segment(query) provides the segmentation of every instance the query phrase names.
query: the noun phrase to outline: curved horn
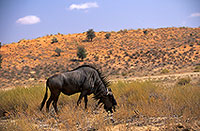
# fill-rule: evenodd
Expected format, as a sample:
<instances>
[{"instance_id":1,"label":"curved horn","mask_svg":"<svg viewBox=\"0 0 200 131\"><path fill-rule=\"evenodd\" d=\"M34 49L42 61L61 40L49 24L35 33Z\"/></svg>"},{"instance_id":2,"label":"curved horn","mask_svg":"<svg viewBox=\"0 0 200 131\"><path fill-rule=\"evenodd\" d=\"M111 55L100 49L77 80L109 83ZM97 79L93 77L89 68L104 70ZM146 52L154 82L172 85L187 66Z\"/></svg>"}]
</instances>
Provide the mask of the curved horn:
<instances>
[{"instance_id":1,"label":"curved horn","mask_svg":"<svg viewBox=\"0 0 200 131\"><path fill-rule=\"evenodd\" d=\"M112 95L112 91L110 91L107 87L107 95Z\"/></svg>"}]
</instances>

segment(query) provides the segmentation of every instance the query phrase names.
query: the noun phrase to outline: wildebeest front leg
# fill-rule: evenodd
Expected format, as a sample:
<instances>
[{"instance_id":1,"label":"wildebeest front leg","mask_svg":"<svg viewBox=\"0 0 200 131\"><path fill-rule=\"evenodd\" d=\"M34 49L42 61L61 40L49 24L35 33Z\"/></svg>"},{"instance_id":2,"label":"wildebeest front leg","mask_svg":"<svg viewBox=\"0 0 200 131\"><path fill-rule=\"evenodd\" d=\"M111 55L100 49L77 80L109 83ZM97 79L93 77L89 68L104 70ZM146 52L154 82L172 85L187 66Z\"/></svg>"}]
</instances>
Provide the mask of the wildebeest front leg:
<instances>
[{"instance_id":1,"label":"wildebeest front leg","mask_svg":"<svg viewBox=\"0 0 200 131\"><path fill-rule=\"evenodd\" d=\"M81 93L77 102L77 106L80 104L83 97L86 96L87 92L81 92Z\"/></svg>"}]
</instances>

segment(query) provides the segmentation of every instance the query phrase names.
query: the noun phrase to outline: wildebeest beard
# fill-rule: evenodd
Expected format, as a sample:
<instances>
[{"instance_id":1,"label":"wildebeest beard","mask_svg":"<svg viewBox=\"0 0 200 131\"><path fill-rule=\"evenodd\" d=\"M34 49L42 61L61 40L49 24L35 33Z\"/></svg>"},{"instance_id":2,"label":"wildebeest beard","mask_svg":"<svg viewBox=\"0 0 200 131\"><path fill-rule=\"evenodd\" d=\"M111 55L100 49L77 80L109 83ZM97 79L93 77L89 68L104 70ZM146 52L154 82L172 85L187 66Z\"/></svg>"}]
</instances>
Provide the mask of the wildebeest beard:
<instances>
[{"instance_id":1,"label":"wildebeest beard","mask_svg":"<svg viewBox=\"0 0 200 131\"><path fill-rule=\"evenodd\" d=\"M104 109L108 112L114 113L112 112L117 110L116 109L117 103L112 92L111 88L108 88L107 93L106 95L100 96L99 97L95 96L93 97L97 100L99 100L97 106L96 104L96 109L100 104L104 104Z\"/></svg>"}]
</instances>

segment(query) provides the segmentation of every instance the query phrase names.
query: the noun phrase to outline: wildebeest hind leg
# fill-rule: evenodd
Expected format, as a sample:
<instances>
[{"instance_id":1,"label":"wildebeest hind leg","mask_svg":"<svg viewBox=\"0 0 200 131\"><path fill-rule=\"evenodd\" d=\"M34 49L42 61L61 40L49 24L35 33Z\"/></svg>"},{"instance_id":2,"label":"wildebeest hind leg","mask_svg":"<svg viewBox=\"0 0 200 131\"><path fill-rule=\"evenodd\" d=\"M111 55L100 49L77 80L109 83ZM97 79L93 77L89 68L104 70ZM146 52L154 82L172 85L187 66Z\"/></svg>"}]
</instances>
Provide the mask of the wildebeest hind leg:
<instances>
[{"instance_id":1,"label":"wildebeest hind leg","mask_svg":"<svg viewBox=\"0 0 200 131\"><path fill-rule=\"evenodd\" d=\"M79 106L79 104L80 104L83 97L82 92L79 97L77 102L77 106Z\"/></svg>"},{"instance_id":2,"label":"wildebeest hind leg","mask_svg":"<svg viewBox=\"0 0 200 131\"><path fill-rule=\"evenodd\" d=\"M84 96L85 105L85 109L87 109L87 104L88 100L87 96L88 95Z\"/></svg>"},{"instance_id":3,"label":"wildebeest hind leg","mask_svg":"<svg viewBox=\"0 0 200 131\"><path fill-rule=\"evenodd\" d=\"M58 95L54 97L53 104L54 109L57 114L58 114L58 111L57 104L60 93Z\"/></svg>"},{"instance_id":4,"label":"wildebeest hind leg","mask_svg":"<svg viewBox=\"0 0 200 131\"><path fill-rule=\"evenodd\" d=\"M49 112L49 107L51 103L53 100L54 97L51 93L51 95L47 102L46 107L46 111Z\"/></svg>"}]
</instances>

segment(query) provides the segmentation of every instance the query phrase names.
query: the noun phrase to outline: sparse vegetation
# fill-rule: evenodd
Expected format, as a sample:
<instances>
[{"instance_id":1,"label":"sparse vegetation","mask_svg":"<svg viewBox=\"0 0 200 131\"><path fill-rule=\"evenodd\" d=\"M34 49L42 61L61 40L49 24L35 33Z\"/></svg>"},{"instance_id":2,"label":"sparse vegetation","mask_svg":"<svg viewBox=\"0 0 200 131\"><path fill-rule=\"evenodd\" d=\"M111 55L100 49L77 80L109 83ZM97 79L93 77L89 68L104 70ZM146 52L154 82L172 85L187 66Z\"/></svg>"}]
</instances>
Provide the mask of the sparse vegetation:
<instances>
[{"instance_id":1,"label":"sparse vegetation","mask_svg":"<svg viewBox=\"0 0 200 131\"><path fill-rule=\"evenodd\" d=\"M1 63L2 65L2 59L3 61L2 56L0 53L0 70L2 68Z\"/></svg>"},{"instance_id":2,"label":"sparse vegetation","mask_svg":"<svg viewBox=\"0 0 200 131\"><path fill-rule=\"evenodd\" d=\"M58 41L56 37L55 37L51 40L51 44L59 42Z\"/></svg>"},{"instance_id":3,"label":"sparse vegetation","mask_svg":"<svg viewBox=\"0 0 200 131\"><path fill-rule=\"evenodd\" d=\"M87 55L86 49L82 46L78 46L77 50L77 54L78 58L80 58L83 62L84 57L85 59Z\"/></svg>"},{"instance_id":4,"label":"sparse vegetation","mask_svg":"<svg viewBox=\"0 0 200 131\"><path fill-rule=\"evenodd\" d=\"M63 72L66 71L66 67L72 69L79 65L75 64L95 64L105 68L106 75L108 75L114 78L121 77L121 73L117 76L115 72L122 72L123 68L129 73L123 77L132 77L155 75L160 75L163 69L168 69L172 73L181 72L179 73L199 71L195 68L199 62L200 56L200 46L196 43L199 43L198 35L200 32L199 28L172 28L147 29L129 30L125 35L121 29L122 33L110 32L112 36L108 40L104 37L107 32L95 32L96 38L94 38L92 44L87 40L86 36L87 32L61 36L57 34L49 36L38 37L37 39L25 40L20 43L7 44L1 47L0 55L1 53L3 55L2 68L0 71L1 76L0 87L12 87L16 85L15 80L18 84L22 84L31 77L35 79L42 79L49 75L59 71ZM77 45L84 45L88 53L87 57L84 62L78 62L77 51ZM26 65L40 74L30 76L30 74L22 70ZM57 47L65 51L65 53L60 52L62 59L58 59L54 56L57 55L55 51L56 47ZM58 43L51 44L52 38L57 38ZM146 30L150 32L146 35L142 32ZM135 70L133 76L131 70ZM192 48L190 45L192 43ZM62 65L62 70L60 67Z\"/></svg>"},{"instance_id":5,"label":"sparse vegetation","mask_svg":"<svg viewBox=\"0 0 200 131\"><path fill-rule=\"evenodd\" d=\"M2 60L2 55L0 53L0 70L2 67L1 66L2 62L3 58ZM1 41L0 44L0 49L2 45L1 46Z\"/></svg>"},{"instance_id":6,"label":"sparse vegetation","mask_svg":"<svg viewBox=\"0 0 200 131\"><path fill-rule=\"evenodd\" d=\"M169 70L167 69L163 69L161 72L161 74L165 74L169 73Z\"/></svg>"},{"instance_id":7,"label":"sparse vegetation","mask_svg":"<svg viewBox=\"0 0 200 131\"><path fill-rule=\"evenodd\" d=\"M180 85L185 85L190 83L191 81L192 80L188 77L186 78L182 78L178 80L177 84Z\"/></svg>"},{"instance_id":8,"label":"sparse vegetation","mask_svg":"<svg viewBox=\"0 0 200 131\"><path fill-rule=\"evenodd\" d=\"M92 41L94 37L95 38L96 37L95 33L93 29L89 29L87 32L87 37L88 41Z\"/></svg>"},{"instance_id":9,"label":"sparse vegetation","mask_svg":"<svg viewBox=\"0 0 200 131\"><path fill-rule=\"evenodd\" d=\"M112 33L106 33L105 38L108 39L110 38L111 34Z\"/></svg>"},{"instance_id":10,"label":"sparse vegetation","mask_svg":"<svg viewBox=\"0 0 200 131\"><path fill-rule=\"evenodd\" d=\"M194 72L200 72L200 65L197 65L194 70Z\"/></svg>"},{"instance_id":11,"label":"sparse vegetation","mask_svg":"<svg viewBox=\"0 0 200 131\"><path fill-rule=\"evenodd\" d=\"M126 29L122 30L122 29L116 33L127 33L129 31Z\"/></svg>"},{"instance_id":12,"label":"sparse vegetation","mask_svg":"<svg viewBox=\"0 0 200 131\"><path fill-rule=\"evenodd\" d=\"M19 43L27 41L25 40L27 39L22 39L17 42Z\"/></svg>"},{"instance_id":13,"label":"sparse vegetation","mask_svg":"<svg viewBox=\"0 0 200 131\"><path fill-rule=\"evenodd\" d=\"M149 31L145 30L142 32L146 35L149 33L147 32Z\"/></svg>"},{"instance_id":14,"label":"sparse vegetation","mask_svg":"<svg viewBox=\"0 0 200 131\"><path fill-rule=\"evenodd\" d=\"M61 49L57 47L55 51L57 54L57 56L60 56L60 53L63 51Z\"/></svg>"}]
</instances>

